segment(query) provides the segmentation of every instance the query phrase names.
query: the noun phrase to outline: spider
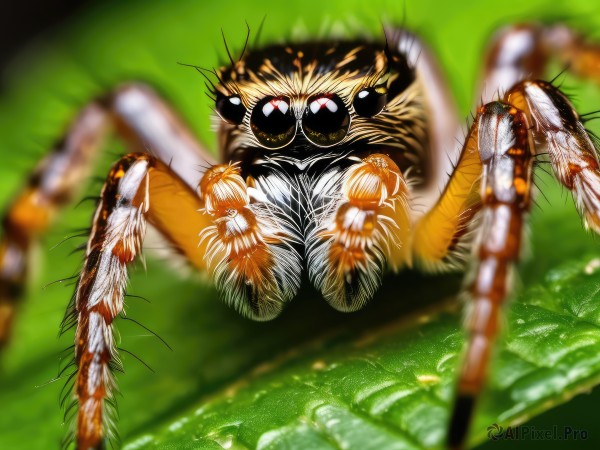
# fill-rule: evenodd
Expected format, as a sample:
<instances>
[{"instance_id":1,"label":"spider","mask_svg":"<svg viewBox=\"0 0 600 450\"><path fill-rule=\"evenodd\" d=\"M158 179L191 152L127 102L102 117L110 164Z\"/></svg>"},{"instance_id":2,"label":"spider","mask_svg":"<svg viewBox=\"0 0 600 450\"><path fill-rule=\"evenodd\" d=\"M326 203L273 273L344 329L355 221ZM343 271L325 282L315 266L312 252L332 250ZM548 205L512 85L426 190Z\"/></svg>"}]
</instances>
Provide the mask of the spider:
<instances>
[{"instance_id":1,"label":"spider","mask_svg":"<svg viewBox=\"0 0 600 450\"><path fill-rule=\"evenodd\" d=\"M429 272L463 269L469 262L474 266L465 290L471 300L465 324L469 334L458 379L447 442L449 448L463 448L478 395L483 387L491 349L498 331L500 309L509 288L509 273L519 257L524 221L531 203L533 167L537 156L546 151L557 179L572 192L587 227L600 232L600 171L595 144L567 97L550 82L540 80L549 59L556 58L580 76L599 79L600 49L565 26L528 24L508 27L495 36L486 60L480 106L454 161L450 157L462 130L435 61L418 37L403 29L386 29L384 41L315 41L245 50L237 61L229 53L230 63L207 77L215 107L222 162L217 163L193 137L173 111L150 87L131 82L86 105L63 138L39 165L5 215L0 246L0 342L7 342L16 304L27 274L27 254L32 241L47 228L54 212L68 202L110 129L116 132L138 150L119 159L107 175L93 219L84 263L63 328L75 327L75 373L74 406L78 411L74 439L79 449L101 448L114 430L114 370L120 367L111 324L123 308L128 266L139 256L147 225L152 225L193 268L210 273L225 301L251 320L271 320L295 297L304 274L334 309L347 312L361 309L376 293L385 271L413 267Z\"/></svg>"}]
</instances>

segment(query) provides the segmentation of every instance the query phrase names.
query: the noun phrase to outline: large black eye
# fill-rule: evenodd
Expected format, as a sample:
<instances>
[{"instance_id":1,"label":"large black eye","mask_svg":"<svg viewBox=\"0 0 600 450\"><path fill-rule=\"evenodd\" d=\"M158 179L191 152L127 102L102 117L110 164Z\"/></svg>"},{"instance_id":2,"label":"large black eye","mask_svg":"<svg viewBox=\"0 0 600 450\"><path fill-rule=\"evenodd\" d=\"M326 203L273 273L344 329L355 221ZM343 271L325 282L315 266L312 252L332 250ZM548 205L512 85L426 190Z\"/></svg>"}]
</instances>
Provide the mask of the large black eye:
<instances>
[{"instance_id":1,"label":"large black eye","mask_svg":"<svg viewBox=\"0 0 600 450\"><path fill-rule=\"evenodd\" d=\"M258 102L254 108L251 115L251 127L254 134L260 143L266 147L272 149L277 149L283 147L293 140L296 132L297 121L293 115L288 97L275 97L269 96Z\"/></svg>"},{"instance_id":2,"label":"large black eye","mask_svg":"<svg viewBox=\"0 0 600 450\"><path fill-rule=\"evenodd\" d=\"M331 94L320 94L309 98L302 122L302 128L307 139L316 145L323 147L331 146L340 142L346 136L350 122L350 116L343 102L337 95Z\"/></svg>"},{"instance_id":3,"label":"large black eye","mask_svg":"<svg viewBox=\"0 0 600 450\"><path fill-rule=\"evenodd\" d=\"M240 97L235 95L228 97L218 94L216 102L216 110L220 117L229 123L237 125L241 124L246 113L246 109L241 101Z\"/></svg>"},{"instance_id":4,"label":"large black eye","mask_svg":"<svg viewBox=\"0 0 600 450\"><path fill-rule=\"evenodd\" d=\"M375 86L360 90L356 95L353 102L354 109L359 116L368 117L372 117L380 113L387 103L387 89L383 86Z\"/></svg>"}]
</instances>

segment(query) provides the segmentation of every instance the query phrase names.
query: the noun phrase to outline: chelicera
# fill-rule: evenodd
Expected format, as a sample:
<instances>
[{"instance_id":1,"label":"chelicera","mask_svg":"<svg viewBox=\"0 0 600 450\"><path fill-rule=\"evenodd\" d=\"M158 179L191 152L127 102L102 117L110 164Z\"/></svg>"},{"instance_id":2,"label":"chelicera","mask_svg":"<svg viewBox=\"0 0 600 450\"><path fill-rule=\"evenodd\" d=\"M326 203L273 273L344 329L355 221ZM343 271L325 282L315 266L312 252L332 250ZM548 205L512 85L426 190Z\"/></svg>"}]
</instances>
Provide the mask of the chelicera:
<instances>
[{"instance_id":1,"label":"chelicera","mask_svg":"<svg viewBox=\"0 0 600 450\"><path fill-rule=\"evenodd\" d=\"M330 304L340 311L357 311L375 296L385 271L414 267L430 272L462 269L471 261L474 275L466 290L471 299L466 324L469 333L448 435L448 447L462 448L477 398L481 392L511 269L519 257L524 220L531 203L532 175L536 157L546 152L557 179L572 192L587 227L600 232L600 172L595 144L567 97L552 83L540 80L549 59L556 58L580 76L599 79L600 48L563 26L521 25L502 30L493 41L483 74L482 102L454 160L455 136L461 136L456 113L434 60L418 38L404 30L388 29L384 43L373 41L310 42L272 46L244 52L242 57L217 71L212 85L222 160L218 164L163 101L146 85L126 84L83 108L64 137L38 167L4 216L0 256L0 338L6 343L14 311L25 281L30 243L47 228L53 213L68 202L106 134L113 129L139 151L123 156L110 170L100 196L74 298L63 327L75 326L74 404L78 409L74 440L80 449L100 448L111 433L114 380L112 370L119 361L113 338L113 320L122 311L129 265L139 256L147 224L152 225L193 267L211 274L225 301L253 320L272 320L297 293L303 273Z\"/></svg>"}]
</instances>

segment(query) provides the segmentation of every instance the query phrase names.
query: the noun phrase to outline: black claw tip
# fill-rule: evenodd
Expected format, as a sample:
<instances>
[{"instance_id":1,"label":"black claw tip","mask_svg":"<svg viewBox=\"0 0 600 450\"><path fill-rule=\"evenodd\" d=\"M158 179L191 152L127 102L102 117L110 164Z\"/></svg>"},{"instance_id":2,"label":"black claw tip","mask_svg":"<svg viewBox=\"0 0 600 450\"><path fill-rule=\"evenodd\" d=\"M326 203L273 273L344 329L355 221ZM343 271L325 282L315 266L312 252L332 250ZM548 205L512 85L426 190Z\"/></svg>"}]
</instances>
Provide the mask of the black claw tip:
<instances>
[{"instance_id":1,"label":"black claw tip","mask_svg":"<svg viewBox=\"0 0 600 450\"><path fill-rule=\"evenodd\" d=\"M456 398L454 404L451 417L447 440L447 448L454 450L459 450L464 448L466 439L474 409L475 403L475 397L471 395L459 394Z\"/></svg>"}]
</instances>

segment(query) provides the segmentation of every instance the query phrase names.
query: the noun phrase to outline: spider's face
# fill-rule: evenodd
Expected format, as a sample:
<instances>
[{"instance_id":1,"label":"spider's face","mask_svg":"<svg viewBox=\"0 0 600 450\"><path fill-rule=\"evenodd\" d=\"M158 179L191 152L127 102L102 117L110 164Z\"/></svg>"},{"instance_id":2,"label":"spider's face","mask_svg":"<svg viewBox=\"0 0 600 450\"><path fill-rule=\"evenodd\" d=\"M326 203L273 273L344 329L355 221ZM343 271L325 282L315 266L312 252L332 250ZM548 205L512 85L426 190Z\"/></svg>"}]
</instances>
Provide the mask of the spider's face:
<instances>
[{"instance_id":1,"label":"spider's face","mask_svg":"<svg viewBox=\"0 0 600 450\"><path fill-rule=\"evenodd\" d=\"M276 45L252 52L218 73L219 84L213 88L219 122L223 165L205 174L200 190L208 214L212 214L224 228L210 227L203 235L203 242L207 242L209 267L226 301L234 305L244 314L259 320L272 319L297 293L303 273L335 308L345 311L358 310L373 296L381 283L381 275L387 266L400 266L404 260L400 243L407 241L408 219L406 172L410 168L410 175L422 174L426 143L425 110L421 85L415 81L415 73L394 42L389 47L368 42L309 42L295 46Z\"/></svg>"},{"instance_id":2,"label":"spider's face","mask_svg":"<svg viewBox=\"0 0 600 450\"><path fill-rule=\"evenodd\" d=\"M295 46L276 45L249 54L239 61L219 72L219 83L215 88L216 110L221 119L222 150L227 160L245 160L256 155L277 151L302 159L316 151L346 149L351 145L358 152L365 150L364 146L385 144L386 148L397 151L402 154L416 151L413 141L424 141L413 136L423 134L419 89L412 70L403 56L392 54L381 45L361 42L345 42L331 44L313 42Z\"/></svg>"}]
</instances>

